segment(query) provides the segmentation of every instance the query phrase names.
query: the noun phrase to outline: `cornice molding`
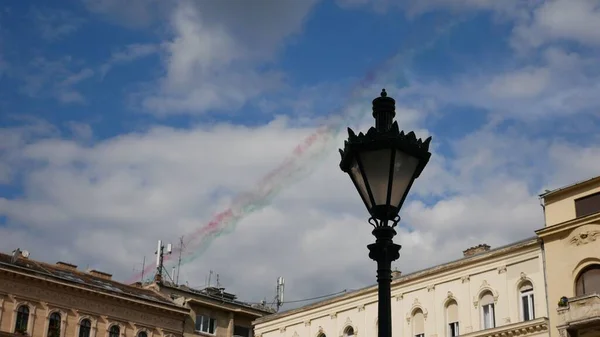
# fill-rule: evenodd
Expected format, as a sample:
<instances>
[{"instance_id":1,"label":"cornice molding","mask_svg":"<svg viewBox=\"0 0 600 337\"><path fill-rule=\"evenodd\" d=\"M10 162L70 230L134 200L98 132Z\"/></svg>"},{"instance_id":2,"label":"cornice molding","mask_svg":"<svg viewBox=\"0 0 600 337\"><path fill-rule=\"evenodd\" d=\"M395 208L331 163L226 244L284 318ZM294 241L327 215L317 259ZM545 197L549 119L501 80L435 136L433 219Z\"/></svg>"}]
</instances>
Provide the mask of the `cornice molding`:
<instances>
[{"instance_id":1,"label":"cornice molding","mask_svg":"<svg viewBox=\"0 0 600 337\"><path fill-rule=\"evenodd\" d=\"M61 288L67 288L71 290L84 292L90 294L107 297L114 299L146 306L166 311L189 315L189 309L177 305L173 303L160 303L157 301L153 301L145 300L134 295L123 294L126 296L123 296L97 290L63 282L46 277L42 277L35 275L15 270L4 268L4 266L0 266L0 274L5 273L10 277L24 278L36 282L48 283Z\"/></svg>"},{"instance_id":2,"label":"cornice molding","mask_svg":"<svg viewBox=\"0 0 600 337\"><path fill-rule=\"evenodd\" d=\"M462 337L503 337L520 336L524 336L544 331L547 331L549 327L548 318L544 317L533 320L506 325L492 329L482 330L462 335Z\"/></svg>"},{"instance_id":3,"label":"cornice molding","mask_svg":"<svg viewBox=\"0 0 600 337\"><path fill-rule=\"evenodd\" d=\"M539 238L545 239L549 237L569 231L581 226L591 224L600 224L600 213L596 213L588 216L572 219L558 224L540 229L535 231Z\"/></svg>"}]
</instances>

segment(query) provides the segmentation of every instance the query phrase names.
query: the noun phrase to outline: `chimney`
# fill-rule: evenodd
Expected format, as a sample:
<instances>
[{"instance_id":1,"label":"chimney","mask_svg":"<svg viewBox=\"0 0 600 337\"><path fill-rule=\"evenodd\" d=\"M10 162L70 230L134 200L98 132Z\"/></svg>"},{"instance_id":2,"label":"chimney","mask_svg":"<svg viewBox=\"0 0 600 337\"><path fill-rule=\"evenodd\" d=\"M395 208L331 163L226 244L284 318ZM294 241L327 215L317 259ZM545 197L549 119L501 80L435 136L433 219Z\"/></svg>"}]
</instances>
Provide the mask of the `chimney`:
<instances>
[{"instance_id":1,"label":"chimney","mask_svg":"<svg viewBox=\"0 0 600 337\"><path fill-rule=\"evenodd\" d=\"M392 279L393 279L397 278L401 276L402 272L396 269L392 271L391 276L392 274Z\"/></svg>"},{"instance_id":2,"label":"chimney","mask_svg":"<svg viewBox=\"0 0 600 337\"><path fill-rule=\"evenodd\" d=\"M486 252L490 250L490 246L486 244L482 244L472 247L469 248L463 251L463 253L464 257L468 257L476 255L481 253Z\"/></svg>"},{"instance_id":3,"label":"chimney","mask_svg":"<svg viewBox=\"0 0 600 337\"><path fill-rule=\"evenodd\" d=\"M96 270L90 270L89 273L90 274L94 276L109 280L111 280L112 276L112 274L110 274Z\"/></svg>"},{"instance_id":4,"label":"chimney","mask_svg":"<svg viewBox=\"0 0 600 337\"><path fill-rule=\"evenodd\" d=\"M56 264L58 267L69 270L77 270L77 265L74 265L66 262L60 261L59 260Z\"/></svg>"}]
</instances>

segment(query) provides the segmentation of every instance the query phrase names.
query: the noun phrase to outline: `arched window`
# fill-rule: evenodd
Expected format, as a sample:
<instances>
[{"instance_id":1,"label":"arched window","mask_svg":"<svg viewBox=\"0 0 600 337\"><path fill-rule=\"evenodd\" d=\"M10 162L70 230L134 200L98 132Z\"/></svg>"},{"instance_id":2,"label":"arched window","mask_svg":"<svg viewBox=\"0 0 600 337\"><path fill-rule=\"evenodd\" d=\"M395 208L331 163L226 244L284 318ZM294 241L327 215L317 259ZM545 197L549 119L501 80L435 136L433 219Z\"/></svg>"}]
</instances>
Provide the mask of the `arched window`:
<instances>
[{"instance_id":1,"label":"arched window","mask_svg":"<svg viewBox=\"0 0 600 337\"><path fill-rule=\"evenodd\" d=\"M60 337L61 327L61 316L59 313L55 312L50 315L49 320L47 337Z\"/></svg>"},{"instance_id":2,"label":"arched window","mask_svg":"<svg viewBox=\"0 0 600 337\"><path fill-rule=\"evenodd\" d=\"M519 289L521 308L521 316L524 322L526 321L535 319L534 291L532 284L528 281L521 283Z\"/></svg>"},{"instance_id":3,"label":"arched window","mask_svg":"<svg viewBox=\"0 0 600 337\"><path fill-rule=\"evenodd\" d=\"M148 334L144 331L140 331L137 336L140 337L148 337Z\"/></svg>"},{"instance_id":4,"label":"arched window","mask_svg":"<svg viewBox=\"0 0 600 337\"><path fill-rule=\"evenodd\" d=\"M109 332L109 337L119 337L120 335L120 327L118 325L114 325L110 327Z\"/></svg>"},{"instance_id":5,"label":"arched window","mask_svg":"<svg viewBox=\"0 0 600 337\"><path fill-rule=\"evenodd\" d=\"M456 300L452 300L447 303L446 308L446 318L448 326L448 337L454 337L459 336L459 329L458 306Z\"/></svg>"},{"instance_id":6,"label":"arched window","mask_svg":"<svg viewBox=\"0 0 600 337\"><path fill-rule=\"evenodd\" d=\"M343 335L344 336L346 337L353 336L355 335L354 330L352 326L349 326L345 328Z\"/></svg>"},{"instance_id":7,"label":"arched window","mask_svg":"<svg viewBox=\"0 0 600 337\"><path fill-rule=\"evenodd\" d=\"M325 333L321 333L317 336L320 337L326 337L326 334Z\"/></svg>"},{"instance_id":8,"label":"arched window","mask_svg":"<svg viewBox=\"0 0 600 337\"><path fill-rule=\"evenodd\" d=\"M480 304L482 312L482 321L483 329L490 329L495 327L495 313L494 298L492 292L486 291L488 292L483 293L480 299Z\"/></svg>"},{"instance_id":9,"label":"arched window","mask_svg":"<svg viewBox=\"0 0 600 337\"><path fill-rule=\"evenodd\" d=\"M83 319L82 321L81 319L79 330L79 337L90 337L91 329L91 321L88 319Z\"/></svg>"},{"instance_id":10,"label":"arched window","mask_svg":"<svg viewBox=\"0 0 600 337\"><path fill-rule=\"evenodd\" d=\"M17 314L15 326L15 332L23 334L27 332L28 328L29 312L30 314L29 307L25 305L21 305L17 310Z\"/></svg>"},{"instance_id":11,"label":"arched window","mask_svg":"<svg viewBox=\"0 0 600 337\"><path fill-rule=\"evenodd\" d=\"M579 296L597 293L600 294L600 265L595 264L587 267L582 270L577 278L576 283L576 296Z\"/></svg>"},{"instance_id":12,"label":"arched window","mask_svg":"<svg viewBox=\"0 0 600 337\"><path fill-rule=\"evenodd\" d=\"M412 320L413 332L413 336L416 337L424 337L424 318L423 311L420 309L416 309L413 313Z\"/></svg>"}]
</instances>

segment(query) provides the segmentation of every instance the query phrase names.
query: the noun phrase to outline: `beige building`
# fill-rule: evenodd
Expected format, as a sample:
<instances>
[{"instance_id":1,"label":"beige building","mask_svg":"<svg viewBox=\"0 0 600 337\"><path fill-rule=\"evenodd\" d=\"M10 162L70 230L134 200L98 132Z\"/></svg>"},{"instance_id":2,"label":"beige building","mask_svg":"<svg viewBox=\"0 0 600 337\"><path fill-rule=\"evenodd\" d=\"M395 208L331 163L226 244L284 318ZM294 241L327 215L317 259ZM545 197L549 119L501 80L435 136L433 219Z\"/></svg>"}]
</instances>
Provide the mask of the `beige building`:
<instances>
[{"instance_id":1,"label":"beige building","mask_svg":"<svg viewBox=\"0 0 600 337\"><path fill-rule=\"evenodd\" d=\"M393 336L435 337L470 336L474 337L493 336L548 336L548 323L544 284L543 257L540 241L535 237L514 244L490 250L488 245L481 245L466 250L462 259L403 276L397 274L392 282L392 314ZM377 286L372 286L300 308L257 319L254 323L255 337L298 337L377 336Z\"/></svg>"},{"instance_id":2,"label":"beige building","mask_svg":"<svg viewBox=\"0 0 600 337\"><path fill-rule=\"evenodd\" d=\"M65 337L182 337L184 320L189 316L189 309L176 305L168 298L152 291L122 284L112 280L110 274L94 270L87 272L78 270L77 266L63 262L48 264L30 259L28 253L17 249L12 255L0 254L0 336Z\"/></svg>"},{"instance_id":3,"label":"beige building","mask_svg":"<svg viewBox=\"0 0 600 337\"><path fill-rule=\"evenodd\" d=\"M541 195L545 212L545 228L537 231L538 236L543 240L546 259L546 273L551 325L551 337L583 336L600 337L600 176L588 180L545 193ZM569 300L559 303L564 295Z\"/></svg>"},{"instance_id":4,"label":"beige building","mask_svg":"<svg viewBox=\"0 0 600 337\"><path fill-rule=\"evenodd\" d=\"M252 337L252 321L263 316L275 313L272 309L259 305L252 305L237 300L235 295L227 292L223 288L209 287L199 290L180 285L178 286L168 282L150 284L148 287L169 296L177 303L190 309L190 315L186 321L184 329L184 337L191 337L202 335L221 337Z\"/></svg>"}]
</instances>

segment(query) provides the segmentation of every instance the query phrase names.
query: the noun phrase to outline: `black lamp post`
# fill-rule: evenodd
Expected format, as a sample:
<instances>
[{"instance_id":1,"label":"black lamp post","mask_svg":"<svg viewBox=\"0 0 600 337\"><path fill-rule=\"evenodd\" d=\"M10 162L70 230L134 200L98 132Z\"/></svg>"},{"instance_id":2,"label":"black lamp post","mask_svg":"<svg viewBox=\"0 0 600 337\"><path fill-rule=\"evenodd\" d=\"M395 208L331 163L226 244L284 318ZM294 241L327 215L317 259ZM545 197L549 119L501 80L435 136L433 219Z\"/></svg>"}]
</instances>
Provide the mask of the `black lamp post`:
<instances>
[{"instance_id":1,"label":"black lamp post","mask_svg":"<svg viewBox=\"0 0 600 337\"><path fill-rule=\"evenodd\" d=\"M349 138L344 143L344 150L340 149L341 159L340 168L349 175L371 215L369 222L375 228L372 232L376 239L376 243L368 245L369 257L377 262L378 298L378 337L391 337L391 263L398 259L401 246L393 243L393 238L396 234L394 228L400 220L398 213L415 179L420 175L430 158L429 146L431 136L424 141L417 139L413 131L407 134L399 130L397 122L393 121L395 114L395 100L389 97L383 88L380 97L373 100L373 116L375 120L375 127L371 127L366 134L361 133L357 136L349 127Z\"/></svg>"}]
</instances>

